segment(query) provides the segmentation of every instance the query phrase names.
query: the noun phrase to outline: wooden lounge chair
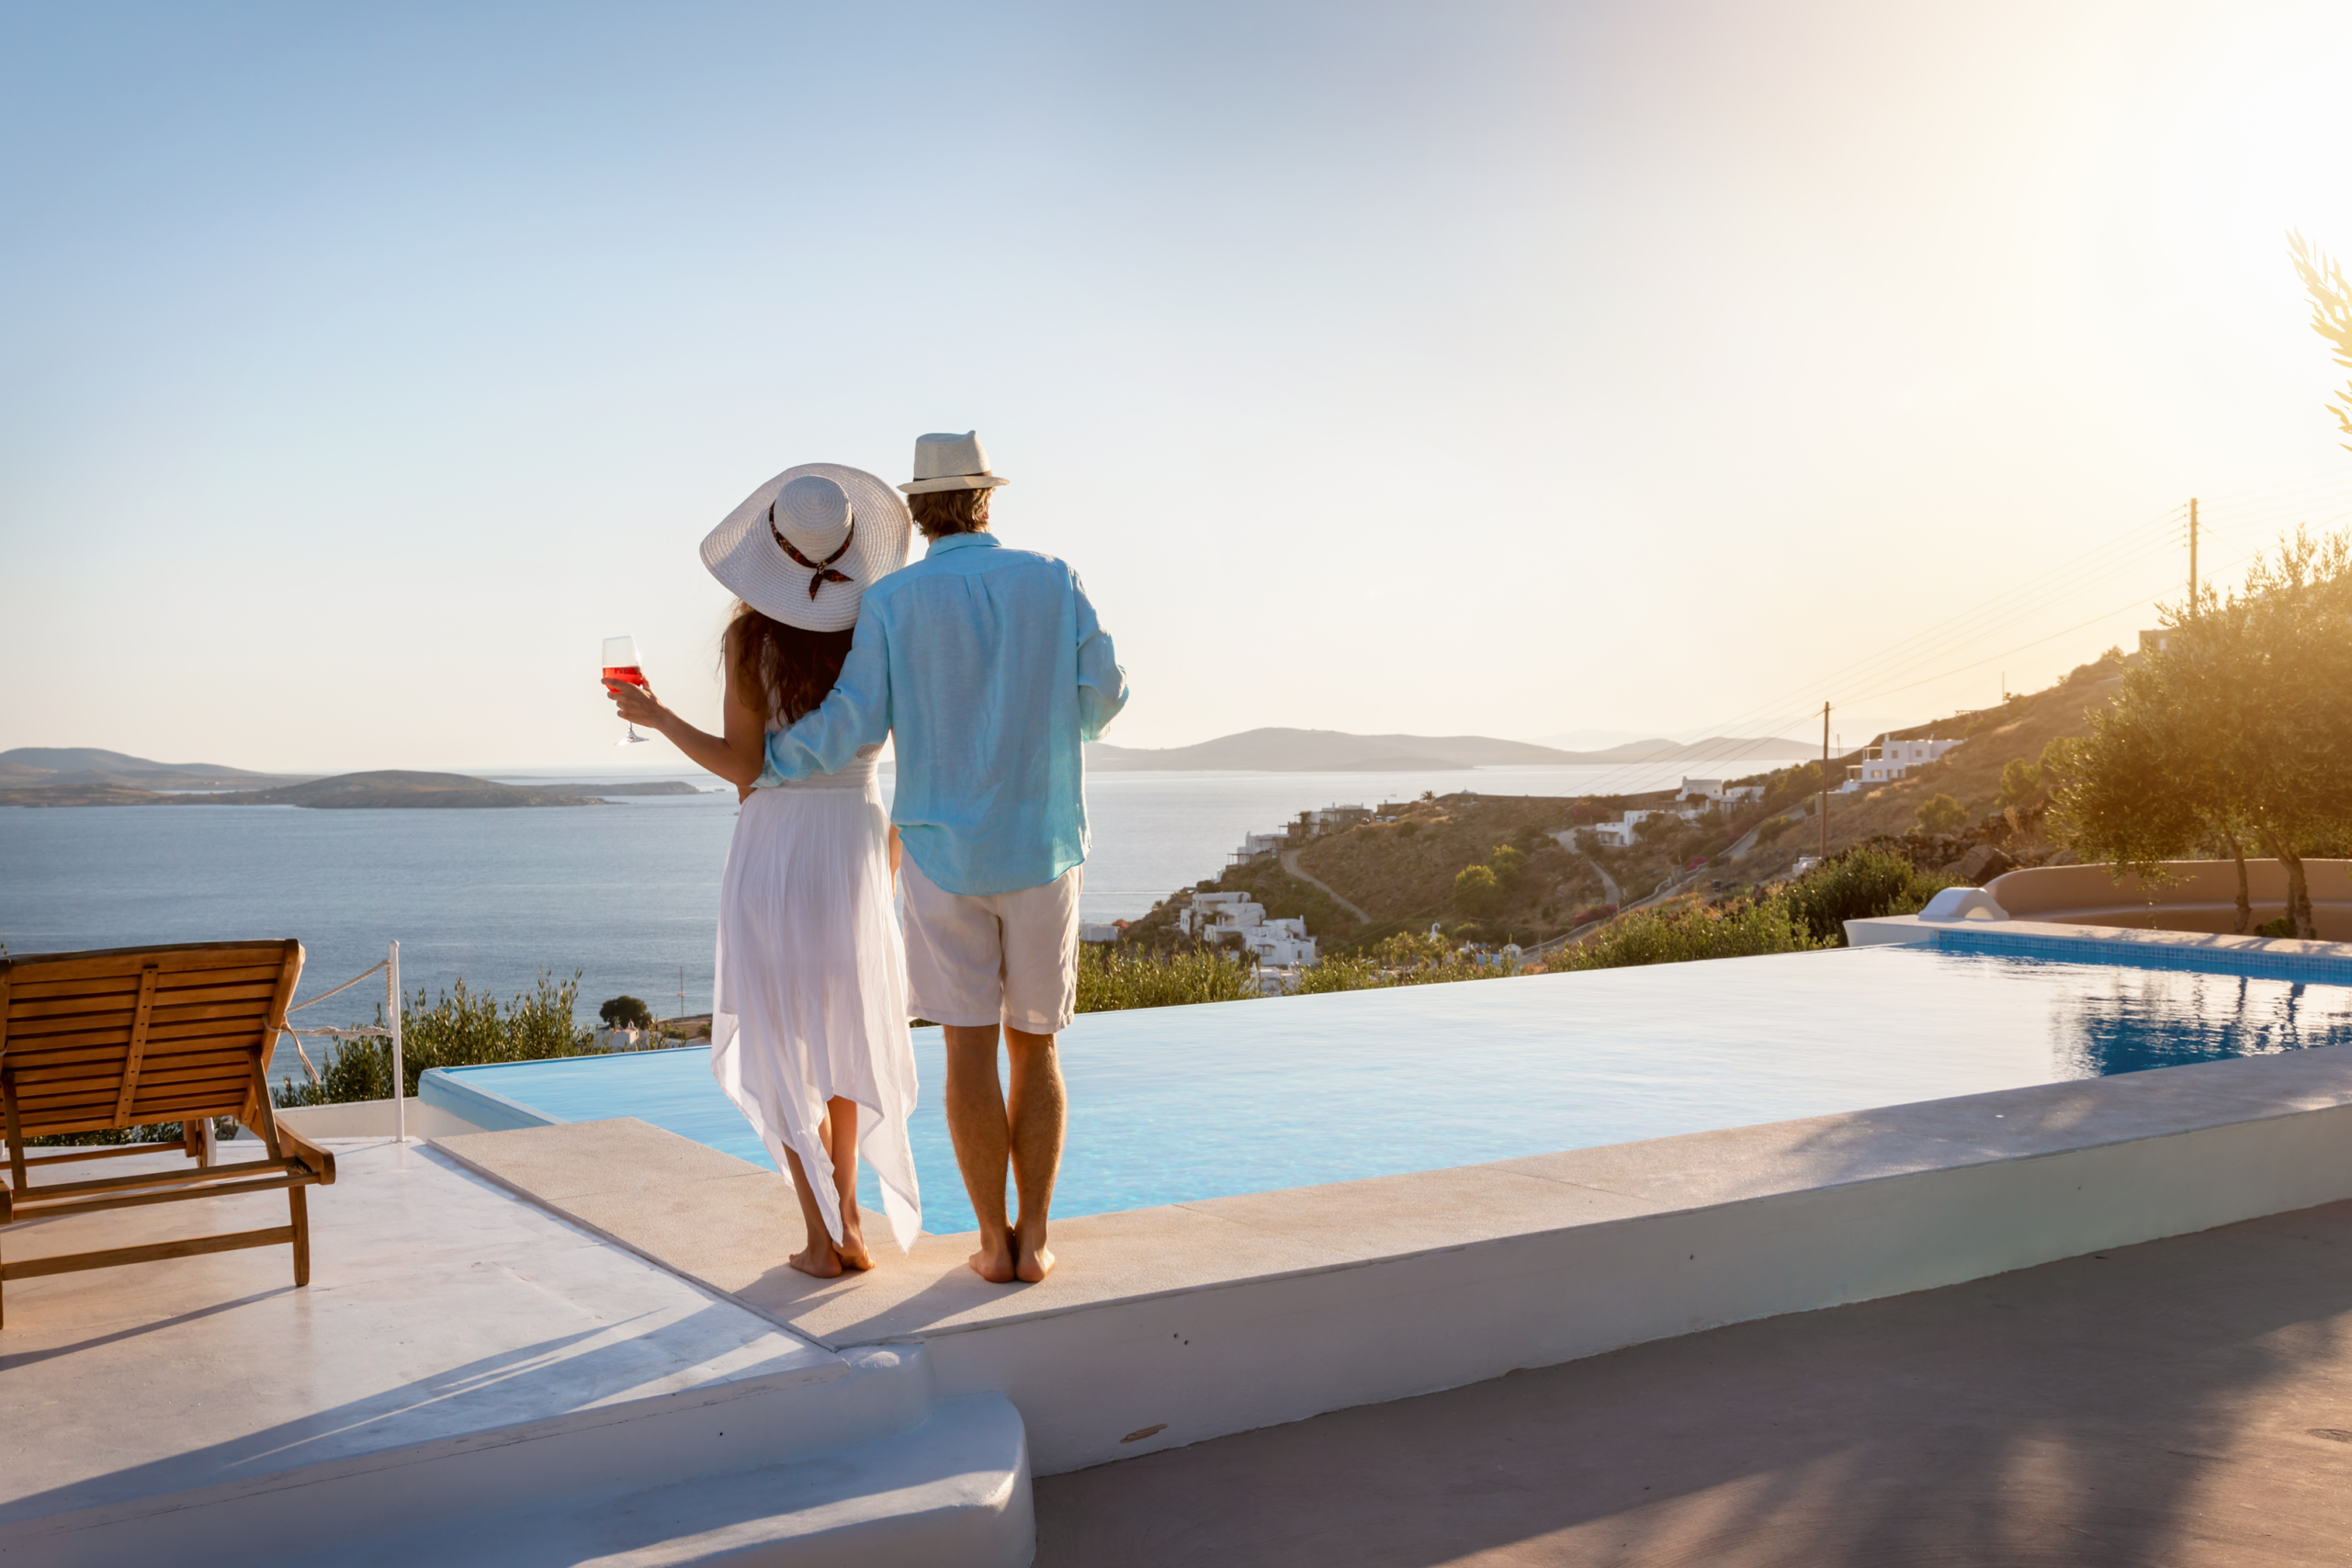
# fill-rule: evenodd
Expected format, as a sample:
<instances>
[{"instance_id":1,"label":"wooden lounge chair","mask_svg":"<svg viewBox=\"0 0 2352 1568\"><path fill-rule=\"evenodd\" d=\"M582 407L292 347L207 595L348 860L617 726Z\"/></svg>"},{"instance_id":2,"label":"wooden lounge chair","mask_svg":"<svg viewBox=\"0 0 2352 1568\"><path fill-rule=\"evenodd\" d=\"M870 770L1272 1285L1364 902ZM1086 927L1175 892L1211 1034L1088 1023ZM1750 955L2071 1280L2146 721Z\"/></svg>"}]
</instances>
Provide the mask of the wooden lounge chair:
<instances>
[{"instance_id":1,"label":"wooden lounge chair","mask_svg":"<svg viewBox=\"0 0 2352 1568\"><path fill-rule=\"evenodd\" d=\"M301 945L291 939L29 955L0 960L0 1113L4 1113L9 1170L0 1196L0 1239L10 1224L36 1218L283 1189L290 1210L287 1225L60 1256L0 1260L0 1289L9 1280L255 1247L290 1244L296 1286L307 1286L311 1268L305 1188L334 1181L334 1156L276 1122L266 1077L266 1062L283 1023L304 959ZM175 1122L187 1129L180 1146L195 1165L130 1176L32 1184L34 1168L168 1149L156 1144L80 1146L28 1156L28 1137ZM211 1119L232 1115L257 1135L267 1158L214 1164Z\"/></svg>"}]
</instances>

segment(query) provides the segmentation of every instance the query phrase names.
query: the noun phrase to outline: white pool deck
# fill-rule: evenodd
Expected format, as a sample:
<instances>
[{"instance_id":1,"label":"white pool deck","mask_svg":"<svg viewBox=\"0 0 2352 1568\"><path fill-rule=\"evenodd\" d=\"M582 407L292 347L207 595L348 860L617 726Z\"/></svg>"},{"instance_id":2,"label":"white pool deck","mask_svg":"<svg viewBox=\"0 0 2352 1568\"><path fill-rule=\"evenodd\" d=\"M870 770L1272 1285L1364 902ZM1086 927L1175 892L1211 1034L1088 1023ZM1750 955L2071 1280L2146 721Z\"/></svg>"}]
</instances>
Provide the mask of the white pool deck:
<instances>
[{"instance_id":1,"label":"white pool deck","mask_svg":"<svg viewBox=\"0 0 2352 1568\"><path fill-rule=\"evenodd\" d=\"M11 1282L0 1368L0 1562L90 1563L152 1555L177 1562L410 1561L699 1561L696 1551L660 1550L672 1536L808 1534L808 1517L775 1525L776 1515L844 1510L821 1474L790 1474L791 1461L904 1434L937 1413L920 1355L836 1352L589 1233L419 1144L336 1140L339 1179L313 1206L314 1278L296 1290L282 1250L245 1251ZM189 1205L55 1218L6 1232L10 1258L162 1238L192 1224ZM255 1222L232 1211L274 1194L200 1205L207 1229ZM684 1486L695 1528L644 1527ZM1025 1470L1010 1528L1027 1539ZM227 1156L258 1152L248 1138L223 1146ZM922 1494L925 1477L902 1475L902 1490ZM746 1477L735 1497L713 1478Z\"/></svg>"},{"instance_id":2,"label":"white pool deck","mask_svg":"<svg viewBox=\"0 0 2352 1568\"><path fill-rule=\"evenodd\" d=\"M1482 1381L1726 1325L1898 1295L2352 1198L2352 1051L2325 1047L1056 1223L1057 1274L1039 1286L989 1287L962 1267L969 1237L928 1237L865 1276L815 1282L783 1264L800 1236L790 1190L777 1175L631 1119L462 1134L437 1122L434 1145L336 1140L341 1179L313 1197L315 1280L298 1292L279 1254L243 1252L13 1283L0 1342L0 1564L85 1563L153 1553L185 1562L1025 1562L1033 1532L1028 1479ZM59 1219L0 1234L10 1257L145 1239L189 1218L178 1206Z\"/></svg>"}]
</instances>

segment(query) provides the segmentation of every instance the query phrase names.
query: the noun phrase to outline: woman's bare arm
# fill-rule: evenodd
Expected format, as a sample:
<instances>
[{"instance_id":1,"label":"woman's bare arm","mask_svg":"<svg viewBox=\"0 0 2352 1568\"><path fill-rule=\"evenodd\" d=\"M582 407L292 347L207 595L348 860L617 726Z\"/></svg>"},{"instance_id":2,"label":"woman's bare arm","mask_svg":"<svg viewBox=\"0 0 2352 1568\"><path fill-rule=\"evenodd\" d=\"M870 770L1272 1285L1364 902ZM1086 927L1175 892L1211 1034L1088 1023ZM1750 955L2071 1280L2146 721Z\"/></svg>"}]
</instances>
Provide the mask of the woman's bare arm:
<instances>
[{"instance_id":1,"label":"woman's bare arm","mask_svg":"<svg viewBox=\"0 0 2352 1568\"><path fill-rule=\"evenodd\" d=\"M714 736L685 722L655 697L651 690L609 681L605 682L621 718L660 732L697 765L746 791L765 767L765 714L740 689L732 658L727 660L723 716L724 735Z\"/></svg>"}]
</instances>

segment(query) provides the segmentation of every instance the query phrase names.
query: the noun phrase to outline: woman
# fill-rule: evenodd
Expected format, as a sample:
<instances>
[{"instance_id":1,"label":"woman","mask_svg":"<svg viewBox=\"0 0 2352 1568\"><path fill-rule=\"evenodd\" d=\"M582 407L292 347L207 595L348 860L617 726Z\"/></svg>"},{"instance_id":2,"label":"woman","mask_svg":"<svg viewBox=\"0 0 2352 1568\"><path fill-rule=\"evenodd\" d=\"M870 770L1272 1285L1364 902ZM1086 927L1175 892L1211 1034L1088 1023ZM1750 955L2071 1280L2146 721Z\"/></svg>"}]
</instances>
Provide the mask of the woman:
<instances>
[{"instance_id":1,"label":"woman","mask_svg":"<svg viewBox=\"0 0 2352 1568\"><path fill-rule=\"evenodd\" d=\"M819 705L839 677L865 586L907 560L911 521L899 496L877 477L834 464L796 467L761 487L702 543L703 562L741 601L721 643L726 682L723 736L688 726L646 690L607 682L622 718L661 732L699 765L738 785L743 798L722 882L712 1029L714 1074L796 1186L808 1241L791 1267L821 1279L872 1267L856 1199L856 1162L861 1153L876 1171L893 1235L903 1252L920 1231L920 1202L907 1126L917 1093L907 1009L905 954L891 896L899 849L880 799L873 748L840 773L787 784L765 774L765 739Z\"/></svg>"}]
</instances>

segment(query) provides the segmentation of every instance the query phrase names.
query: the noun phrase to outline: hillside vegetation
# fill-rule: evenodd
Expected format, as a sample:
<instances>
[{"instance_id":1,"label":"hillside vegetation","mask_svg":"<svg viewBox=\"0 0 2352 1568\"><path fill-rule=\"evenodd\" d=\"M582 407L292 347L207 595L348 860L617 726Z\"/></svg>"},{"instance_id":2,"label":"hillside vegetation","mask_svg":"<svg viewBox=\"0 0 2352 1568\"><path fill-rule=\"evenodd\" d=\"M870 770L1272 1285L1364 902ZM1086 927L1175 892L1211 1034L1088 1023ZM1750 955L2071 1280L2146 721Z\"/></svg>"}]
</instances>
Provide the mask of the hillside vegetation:
<instances>
[{"instance_id":1,"label":"hillside vegetation","mask_svg":"<svg viewBox=\"0 0 2352 1568\"><path fill-rule=\"evenodd\" d=\"M2124 659L2111 661L2084 666L2066 681L2041 693L2013 697L2007 705L1940 725L1899 732L1899 738L1967 738L1936 763L1912 770L1906 777L1855 795L1831 795L1828 819L1833 853L1879 836L1899 836L1917 827L1920 810L1939 795L1951 795L1970 822L2000 811L2004 771L2015 759L2036 764L2052 740L2087 735L2090 713L2109 704L2120 688ZM2010 853L2023 860L2052 847L2045 838L2018 844ZM1803 846L1790 846L1800 852L1811 852L1814 840L1809 821Z\"/></svg>"},{"instance_id":2,"label":"hillside vegetation","mask_svg":"<svg viewBox=\"0 0 2352 1568\"><path fill-rule=\"evenodd\" d=\"M1587 834L1565 848L1560 837L1632 808L1668 807L1672 792L1581 797L1522 797L1459 793L1380 806L1382 820L1293 839L1295 864L1371 917L1361 920L1269 855L1173 894L1128 931L1129 942L1177 947L1177 908L1196 890L1246 891L1274 918L1304 917L1329 955L1365 954L1398 932L1424 933L1433 924L1453 940L1534 945L1612 911L1601 872L1612 878L1627 906L1665 889L1682 900L1750 908L1822 844L1815 808L1823 771L1817 760L1751 775L1742 782L1764 786L1764 799L1686 820L1664 815L1642 825L1636 842L1625 849L1591 847ZM2018 695L2000 706L1898 732L1895 737L1962 739L1942 760L1862 793L1829 796L1827 845L1833 857L1871 847L1904 859L1936 882L1968 879L1961 862L1978 844L1996 844L2008 863L2035 863L2052 855L2038 787L2020 791L2018 764L2030 773L2052 740L2087 734L2090 715L2112 700L2129 660L2116 650L2040 693ZM1651 934L1671 943L1764 941L1742 929ZM1861 751L1831 760L1831 777L1840 783Z\"/></svg>"}]
</instances>

